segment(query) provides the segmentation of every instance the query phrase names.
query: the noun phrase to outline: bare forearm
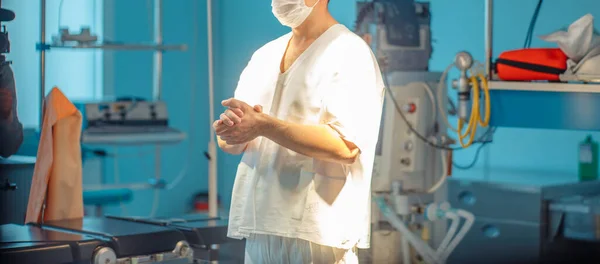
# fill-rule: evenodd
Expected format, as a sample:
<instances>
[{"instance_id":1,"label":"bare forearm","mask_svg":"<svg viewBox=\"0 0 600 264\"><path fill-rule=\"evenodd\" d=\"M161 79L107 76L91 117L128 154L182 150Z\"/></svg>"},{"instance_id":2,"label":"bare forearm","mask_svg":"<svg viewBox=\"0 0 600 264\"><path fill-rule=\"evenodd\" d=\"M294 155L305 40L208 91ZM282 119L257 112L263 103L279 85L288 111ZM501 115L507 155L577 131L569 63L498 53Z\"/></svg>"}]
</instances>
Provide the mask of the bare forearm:
<instances>
[{"instance_id":1,"label":"bare forearm","mask_svg":"<svg viewBox=\"0 0 600 264\"><path fill-rule=\"evenodd\" d=\"M248 144L248 143L233 145L229 145L218 136L217 135L218 144L221 149L225 152L234 155L238 155L242 154L245 150Z\"/></svg>"},{"instance_id":2,"label":"bare forearm","mask_svg":"<svg viewBox=\"0 0 600 264\"><path fill-rule=\"evenodd\" d=\"M330 127L326 125L307 125L295 124L264 115L264 125L263 136L284 147L301 154L318 159L328 161L348 164L352 164L356 159L359 152L358 148L351 143L345 141Z\"/></svg>"}]
</instances>

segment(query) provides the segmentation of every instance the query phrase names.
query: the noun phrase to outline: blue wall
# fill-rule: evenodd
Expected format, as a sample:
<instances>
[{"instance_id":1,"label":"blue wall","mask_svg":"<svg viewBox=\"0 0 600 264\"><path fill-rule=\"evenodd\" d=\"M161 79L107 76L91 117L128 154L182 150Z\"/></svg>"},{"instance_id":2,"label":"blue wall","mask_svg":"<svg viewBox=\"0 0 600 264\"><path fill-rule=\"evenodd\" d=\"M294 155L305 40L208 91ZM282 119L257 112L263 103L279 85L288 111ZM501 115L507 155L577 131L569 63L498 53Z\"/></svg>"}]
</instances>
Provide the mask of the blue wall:
<instances>
[{"instance_id":1,"label":"blue wall","mask_svg":"<svg viewBox=\"0 0 600 264\"><path fill-rule=\"evenodd\" d=\"M168 105L171 126L188 133L188 139L181 143L162 147L161 164L161 173L163 178L170 182L174 180L189 161L186 177L176 187L168 191L161 191L157 215L178 215L190 209L190 203L195 193L206 190L208 163L203 153L207 148L209 137L209 123L207 93L207 73L206 8L205 1L171 0L163 2L163 34L165 43L178 44L184 43L189 46L186 52L168 52L164 54L163 99ZM114 90L116 96L140 96L150 99L152 95L152 67L153 57L152 52L141 51L129 52L111 52L114 57L114 67L106 76L114 75ZM107 14L114 13L108 18L113 20L114 40L126 42L152 42L153 23L152 10L152 1L137 0L135 1L114 1L114 10L107 10ZM148 179L154 177L154 147L128 147L118 149L118 154L127 156L118 160L119 166L118 172L122 183L144 182ZM135 191L134 201L125 205L127 215L148 216L152 210L153 191ZM105 179L108 183L114 180L114 165L111 159L107 159ZM119 207L108 208L107 213L118 214L122 212ZM107 151L116 151L112 147Z\"/></svg>"},{"instance_id":2,"label":"blue wall","mask_svg":"<svg viewBox=\"0 0 600 264\"><path fill-rule=\"evenodd\" d=\"M205 1L173 0L164 2L165 41L172 43L186 42L192 47L185 53L166 53L164 68L164 99L168 103L173 126L189 133L191 123L196 125L191 141L163 148L161 173L168 180L172 180L185 164L189 145L194 149L188 173L182 184L173 190L161 193L162 201L157 214L177 214L185 211L193 194L206 188L207 162L202 154L209 139L208 105L206 101L207 88ZM240 73L255 50L265 43L287 32L271 14L270 1L254 1L228 0L214 1L215 87L215 100L218 105L221 100L232 96ZM577 144L589 133L580 131L566 131L500 128L494 137L494 143L487 147L474 169L479 177L482 170L549 171L575 175L577 162ZM466 50L472 53L478 61L484 58L484 1L464 0L448 1L432 0L434 52L431 62L432 70L442 71L451 61L458 51ZM504 0L495 2L495 55L504 50L518 48L522 46L532 12L537 1ZM127 53L117 52L115 56L115 89L118 95L151 95L151 70L152 56L149 52ZM144 7L145 1L116 1L115 16L115 39L123 41L151 41L151 6ZM567 4L563 1L546 1L541 11L536 30L536 35L544 34L567 25L588 12L600 17L600 2L593 0L574 0ZM218 165L219 190L225 204L229 203L238 157L219 152ZM134 160L120 163L121 180L130 182L142 181L153 176L153 156L147 156L140 161ZM332 1L330 9L339 21L350 28L355 21L355 1ZM136 200L127 206L128 214L147 215L150 211L153 194L149 191L136 192ZM461 164L469 163L473 159L474 149L454 153L455 161ZM190 94L195 91L196 106L190 111ZM119 153L138 153L140 148L130 149L120 149ZM550 46L535 38L532 46ZM455 176L465 176L470 173L455 170ZM195 33L198 37L198 43L193 45ZM112 165L108 163L107 171L112 171ZM600 133L592 133L596 138L600 138ZM151 148L143 148L142 152L151 151ZM190 113L195 113L190 123Z\"/></svg>"},{"instance_id":3,"label":"blue wall","mask_svg":"<svg viewBox=\"0 0 600 264\"><path fill-rule=\"evenodd\" d=\"M241 72L246 65L255 50L274 38L287 32L285 28L278 23L271 13L270 1L218 1L215 12L216 51L216 77L215 84L217 88L215 93L217 114L221 114L218 109L223 110L218 103L222 100L232 96ZM232 156L219 150L218 169L218 174L220 185L220 193L225 203L229 204L237 166L240 160L240 156Z\"/></svg>"}]
</instances>

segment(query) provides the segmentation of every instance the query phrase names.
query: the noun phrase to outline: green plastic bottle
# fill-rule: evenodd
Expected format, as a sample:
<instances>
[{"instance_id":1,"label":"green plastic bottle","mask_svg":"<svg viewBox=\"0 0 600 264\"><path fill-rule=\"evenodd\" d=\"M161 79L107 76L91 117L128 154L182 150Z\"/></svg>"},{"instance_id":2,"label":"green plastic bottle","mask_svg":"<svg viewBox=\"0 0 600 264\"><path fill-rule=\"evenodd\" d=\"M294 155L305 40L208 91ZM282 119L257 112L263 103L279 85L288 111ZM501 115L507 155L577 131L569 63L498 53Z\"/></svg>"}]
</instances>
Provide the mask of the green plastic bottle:
<instances>
[{"instance_id":1,"label":"green plastic bottle","mask_svg":"<svg viewBox=\"0 0 600 264\"><path fill-rule=\"evenodd\" d=\"M579 180L583 181L598 180L598 143L593 141L591 135L589 135L584 142L581 143L579 147Z\"/></svg>"}]
</instances>

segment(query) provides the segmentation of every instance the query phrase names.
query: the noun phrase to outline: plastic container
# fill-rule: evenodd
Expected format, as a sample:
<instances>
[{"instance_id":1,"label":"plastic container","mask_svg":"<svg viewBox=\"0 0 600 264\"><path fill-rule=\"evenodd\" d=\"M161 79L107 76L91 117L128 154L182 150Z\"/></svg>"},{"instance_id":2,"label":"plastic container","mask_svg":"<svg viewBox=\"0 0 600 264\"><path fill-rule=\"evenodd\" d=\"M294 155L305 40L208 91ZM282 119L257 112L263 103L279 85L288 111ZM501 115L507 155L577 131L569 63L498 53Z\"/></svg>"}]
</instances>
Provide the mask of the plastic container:
<instances>
[{"instance_id":1,"label":"plastic container","mask_svg":"<svg viewBox=\"0 0 600 264\"><path fill-rule=\"evenodd\" d=\"M579 180L583 181L598 180L598 143L594 141L591 136L588 136L585 141L582 142L579 147Z\"/></svg>"}]
</instances>

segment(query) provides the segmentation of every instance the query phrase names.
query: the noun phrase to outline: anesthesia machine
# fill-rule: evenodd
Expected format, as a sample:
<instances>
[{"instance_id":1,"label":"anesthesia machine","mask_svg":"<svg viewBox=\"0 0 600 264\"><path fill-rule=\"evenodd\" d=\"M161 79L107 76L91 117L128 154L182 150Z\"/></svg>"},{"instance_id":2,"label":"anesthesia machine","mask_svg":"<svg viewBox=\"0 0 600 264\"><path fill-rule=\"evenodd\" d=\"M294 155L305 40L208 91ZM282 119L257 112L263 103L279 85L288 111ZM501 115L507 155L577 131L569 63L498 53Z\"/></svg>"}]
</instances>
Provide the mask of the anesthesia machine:
<instances>
[{"instance_id":1,"label":"anesthesia machine","mask_svg":"<svg viewBox=\"0 0 600 264\"><path fill-rule=\"evenodd\" d=\"M547 185L537 187L459 180L446 180L452 169L452 152L490 141L495 128L490 126L492 110L489 84L493 83L491 56L491 29L487 26L488 36L485 63L479 63L467 52L457 53L452 64L441 73L429 71L428 62L432 54L430 24L431 14L428 2L375 0L367 2L358 2L356 32L371 44L384 74L386 85L386 97L372 184L373 199L371 248L363 259L365 263L536 263L572 256L569 260L598 259L600 250L598 201L599 189L598 182ZM455 67L459 72L458 78L447 85L448 72ZM448 85L456 91L456 104L448 99ZM491 24L491 0L487 0L486 22ZM509 208L521 213L509 213Z\"/></svg>"},{"instance_id":2,"label":"anesthesia machine","mask_svg":"<svg viewBox=\"0 0 600 264\"><path fill-rule=\"evenodd\" d=\"M487 127L489 122L489 98L485 78L469 54L463 51L457 55L454 63L444 72L430 72L428 64L432 52L430 25L431 15L429 3L409 1L386 1L358 2L356 32L366 38L374 40L371 44L384 74L387 91L378 149L372 184L373 197L372 220L372 248L365 262L376 263L445 263L474 223L474 216L466 210L453 208L446 201L445 180L451 169L451 150L465 148L477 142L488 139L476 133L478 126ZM457 67L461 72L460 78L453 85L458 91L458 109L447 99L446 78L451 67ZM455 129L448 120L449 113L458 114L458 123ZM446 132L449 128L457 132L457 140L451 139ZM481 106L485 106L485 116L481 115Z\"/></svg>"}]
</instances>

